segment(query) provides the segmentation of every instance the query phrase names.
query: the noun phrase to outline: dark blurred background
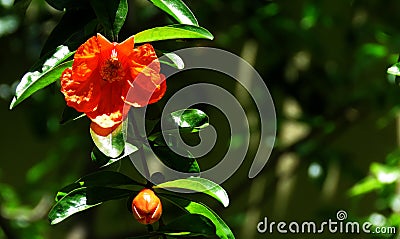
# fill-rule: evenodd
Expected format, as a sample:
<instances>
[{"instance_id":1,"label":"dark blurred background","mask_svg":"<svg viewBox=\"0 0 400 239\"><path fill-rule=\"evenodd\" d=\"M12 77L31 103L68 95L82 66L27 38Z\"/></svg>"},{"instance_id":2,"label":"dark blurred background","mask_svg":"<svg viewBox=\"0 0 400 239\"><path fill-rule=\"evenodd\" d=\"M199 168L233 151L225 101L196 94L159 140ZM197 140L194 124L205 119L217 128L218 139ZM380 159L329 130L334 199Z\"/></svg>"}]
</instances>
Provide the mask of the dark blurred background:
<instances>
[{"instance_id":1,"label":"dark blurred background","mask_svg":"<svg viewBox=\"0 0 400 239\"><path fill-rule=\"evenodd\" d=\"M400 227L400 154L397 150L400 142L400 90L394 77L388 77L386 69L397 62L400 43L399 1L357 0L309 0L287 1L204 0L200 1L185 1L196 16L200 24L215 35L214 41L201 40L156 42L155 49L171 50L194 46L212 46L232 52L242 57L255 67L267 84L275 104L278 127L275 147L266 167L255 179L248 179L247 175L257 144L257 121L252 127L254 135L246 161L234 175L223 184L231 198L230 207L224 208L211 199L197 195L193 197L205 202L218 212L239 239L266 238L310 238L308 234L258 234L256 225L266 217L273 221L324 221L335 219L337 210L345 210L352 221L370 221L376 225ZM61 126L59 122L65 103L56 83L37 93L10 112L9 105L17 83L22 76L39 57L41 48L63 13L52 8L42 0L33 0L24 15L12 8L13 0L0 0L0 121L2 138L0 162L0 238L55 238L78 239L84 238L113 239L139 234L146 229L137 223L129 213L124 200L110 202L74 216L55 226L50 226L46 216L57 190L96 169L89 156L93 146L88 129L89 122L86 118ZM165 14L145 0L129 1L129 16L119 36L120 40L145 29L172 23ZM187 72L168 81L168 91L164 101L182 86L197 82L218 82L220 76ZM312 236L318 238L397 238L397 235L352 235L326 233ZM226 126L217 111L211 108L207 112L213 125L224 132ZM128 159L112 167L134 177L139 177ZM199 162L207 167L219 160L214 158L207 162ZM223 86L235 93L236 84ZM167 205L163 213L169 213Z\"/></svg>"}]
</instances>

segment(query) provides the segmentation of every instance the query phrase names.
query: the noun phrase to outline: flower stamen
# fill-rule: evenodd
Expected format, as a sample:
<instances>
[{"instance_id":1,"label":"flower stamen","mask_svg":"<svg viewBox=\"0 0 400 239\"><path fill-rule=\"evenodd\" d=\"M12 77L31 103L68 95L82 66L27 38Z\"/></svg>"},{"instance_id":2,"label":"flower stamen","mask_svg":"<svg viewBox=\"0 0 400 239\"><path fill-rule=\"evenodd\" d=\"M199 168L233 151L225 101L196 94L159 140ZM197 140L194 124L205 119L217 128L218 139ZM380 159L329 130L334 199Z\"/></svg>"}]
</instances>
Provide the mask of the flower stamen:
<instances>
[{"instance_id":1,"label":"flower stamen","mask_svg":"<svg viewBox=\"0 0 400 239\"><path fill-rule=\"evenodd\" d=\"M125 72L121 63L118 59L115 51L115 54L112 54L110 59L106 60L104 64L101 68L100 73L102 79L110 83L117 81L122 81L125 76Z\"/></svg>"}]
</instances>

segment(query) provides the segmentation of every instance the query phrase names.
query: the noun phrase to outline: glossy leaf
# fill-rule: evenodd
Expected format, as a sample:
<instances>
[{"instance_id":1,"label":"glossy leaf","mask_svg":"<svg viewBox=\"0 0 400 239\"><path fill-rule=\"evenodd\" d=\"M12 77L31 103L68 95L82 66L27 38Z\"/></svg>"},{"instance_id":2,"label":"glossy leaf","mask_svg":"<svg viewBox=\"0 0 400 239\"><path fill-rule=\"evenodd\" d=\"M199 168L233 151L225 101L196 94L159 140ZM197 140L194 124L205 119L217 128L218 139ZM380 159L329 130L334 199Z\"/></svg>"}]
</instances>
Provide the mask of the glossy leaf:
<instances>
[{"instance_id":1,"label":"glossy leaf","mask_svg":"<svg viewBox=\"0 0 400 239\"><path fill-rule=\"evenodd\" d=\"M101 136L97 134L91 129L90 128L90 133L93 140L93 141L98 149L105 155L109 157L114 158L118 157L124 150L125 146L124 133L123 133L125 129L124 123L121 123L113 132L106 136Z\"/></svg>"},{"instance_id":2,"label":"glossy leaf","mask_svg":"<svg viewBox=\"0 0 400 239\"><path fill-rule=\"evenodd\" d=\"M206 217L202 215L198 214L188 214L178 218L171 222L166 225L161 225L157 232L161 232L166 235L169 235L179 237L187 237L204 236L211 237L216 236L216 228L212 221Z\"/></svg>"},{"instance_id":3,"label":"glossy leaf","mask_svg":"<svg viewBox=\"0 0 400 239\"><path fill-rule=\"evenodd\" d=\"M157 188L161 188L166 189L171 188L184 189L204 193L214 198L220 202L226 207L229 205L229 198L225 190L219 185L207 179L198 177L190 177L186 179L180 179L172 181L164 182L154 187Z\"/></svg>"},{"instance_id":4,"label":"glossy leaf","mask_svg":"<svg viewBox=\"0 0 400 239\"><path fill-rule=\"evenodd\" d=\"M209 124L209 118L203 111L196 109L182 109L184 110L179 110L171 113L163 119L163 132L168 135L168 131L173 130L179 129L179 133L192 133L197 132L203 128L207 127ZM160 122L154 129L152 133L149 135L148 140L155 141L162 137L161 128ZM176 132L171 132L172 134Z\"/></svg>"},{"instance_id":5,"label":"glossy leaf","mask_svg":"<svg viewBox=\"0 0 400 239\"><path fill-rule=\"evenodd\" d=\"M67 107L65 107L60 120L60 124L64 124L74 120L76 120L85 116L85 114L77 111L74 108L66 106Z\"/></svg>"},{"instance_id":6,"label":"glossy leaf","mask_svg":"<svg viewBox=\"0 0 400 239\"><path fill-rule=\"evenodd\" d=\"M127 197L133 192L126 189L121 189L105 187L82 187L74 190L70 192L59 200L53 207L48 214L48 218L51 224L56 224L62 221L68 217L74 214L98 205L104 202L111 200L119 199Z\"/></svg>"},{"instance_id":7,"label":"glossy leaf","mask_svg":"<svg viewBox=\"0 0 400 239\"><path fill-rule=\"evenodd\" d=\"M176 54L175 53L163 52L162 54L166 57L159 58L159 62L162 64L164 64L175 68L180 70L184 68L184 63L182 59Z\"/></svg>"},{"instance_id":8,"label":"glossy leaf","mask_svg":"<svg viewBox=\"0 0 400 239\"><path fill-rule=\"evenodd\" d=\"M183 109L185 110L180 110L173 112L170 114L170 118L167 119L172 129L177 127L182 128L186 128L193 132L197 131L202 128L207 127L209 124L209 119L207 115L202 111L197 109ZM168 130L168 125L167 128Z\"/></svg>"},{"instance_id":9,"label":"glossy leaf","mask_svg":"<svg viewBox=\"0 0 400 239\"><path fill-rule=\"evenodd\" d=\"M119 33L122 27L125 22L127 16L128 10L128 4L127 0L120 0L119 3L118 8L116 12L114 21L113 26L113 30L114 36L118 36Z\"/></svg>"},{"instance_id":10,"label":"glossy leaf","mask_svg":"<svg viewBox=\"0 0 400 239\"><path fill-rule=\"evenodd\" d=\"M70 61L63 63L66 59L73 55L75 53L69 51L68 47L64 46L59 46L54 54L49 58L45 61L41 67L41 72L37 71L31 72L26 73L21 80L16 89L15 95L11 103L10 110L37 91L49 85L59 79L61 74L65 68L72 66L72 61Z\"/></svg>"},{"instance_id":11,"label":"glossy leaf","mask_svg":"<svg viewBox=\"0 0 400 239\"><path fill-rule=\"evenodd\" d=\"M213 40L213 35L209 31L204 28L197 26L188 25L180 24L176 24L174 25L170 25L161 27L157 27L146 30L140 32L135 35L135 43L141 43L157 41L161 40L182 39L198 38L199 39L206 39Z\"/></svg>"},{"instance_id":12,"label":"glossy leaf","mask_svg":"<svg viewBox=\"0 0 400 239\"><path fill-rule=\"evenodd\" d=\"M150 0L153 4L174 18L178 23L198 26L198 24L197 20L194 15L191 11L185 4L183 1L179 0Z\"/></svg>"},{"instance_id":13,"label":"glossy leaf","mask_svg":"<svg viewBox=\"0 0 400 239\"><path fill-rule=\"evenodd\" d=\"M128 5L127 0L113 0L105 1L89 0L94 10L98 20L101 25L105 28L106 32L106 36L111 37L113 41L116 41L117 36L125 21L127 14L128 9Z\"/></svg>"},{"instance_id":14,"label":"glossy leaf","mask_svg":"<svg viewBox=\"0 0 400 239\"><path fill-rule=\"evenodd\" d=\"M144 185L132 179L125 175L118 172L110 171L98 171L100 172L93 173L85 176L75 182L60 189L56 196L56 201L60 200L69 193L79 188L84 187L92 187L96 186L109 187L113 187L125 185L139 185L144 186Z\"/></svg>"},{"instance_id":15,"label":"glossy leaf","mask_svg":"<svg viewBox=\"0 0 400 239\"><path fill-rule=\"evenodd\" d=\"M191 173L200 173L200 168L197 162L197 161L190 152L182 149L181 148L180 153L185 156L182 156L175 153L167 146L153 146L152 148L154 152L165 165L172 169L176 170L180 172Z\"/></svg>"},{"instance_id":16,"label":"glossy leaf","mask_svg":"<svg viewBox=\"0 0 400 239\"><path fill-rule=\"evenodd\" d=\"M388 67L387 73L392 75L399 76L400 76L400 63L397 63L395 64L389 68Z\"/></svg>"},{"instance_id":17,"label":"glossy leaf","mask_svg":"<svg viewBox=\"0 0 400 239\"><path fill-rule=\"evenodd\" d=\"M105 155L96 147L92 150L91 157L93 161L97 163L103 167L105 167L122 159L137 151L138 149L137 147L131 144L127 143L125 143L125 148L122 154L116 158L112 158L108 157Z\"/></svg>"},{"instance_id":18,"label":"glossy leaf","mask_svg":"<svg viewBox=\"0 0 400 239\"><path fill-rule=\"evenodd\" d=\"M166 199L181 208L185 211L192 214L198 214L202 215L206 217L212 221L216 228L216 232L217 236L221 239L233 239L235 238L231 230L225 222L212 210L205 205L199 202L195 202L190 200L175 196L167 194L157 194L161 197Z\"/></svg>"}]
</instances>

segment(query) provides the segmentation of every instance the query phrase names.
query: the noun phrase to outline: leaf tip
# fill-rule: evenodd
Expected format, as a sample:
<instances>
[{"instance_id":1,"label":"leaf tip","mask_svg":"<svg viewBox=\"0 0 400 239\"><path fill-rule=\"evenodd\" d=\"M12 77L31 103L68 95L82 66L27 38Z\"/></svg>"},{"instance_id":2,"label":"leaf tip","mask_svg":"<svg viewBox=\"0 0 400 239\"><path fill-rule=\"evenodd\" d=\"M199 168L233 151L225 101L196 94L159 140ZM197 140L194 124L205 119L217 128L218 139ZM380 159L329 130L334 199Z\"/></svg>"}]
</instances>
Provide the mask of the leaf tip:
<instances>
[{"instance_id":1,"label":"leaf tip","mask_svg":"<svg viewBox=\"0 0 400 239\"><path fill-rule=\"evenodd\" d=\"M10 104L9 108L10 110L14 109L17 104L17 100L16 97L13 97L12 102Z\"/></svg>"},{"instance_id":2,"label":"leaf tip","mask_svg":"<svg viewBox=\"0 0 400 239\"><path fill-rule=\"evenodd\" d=\"M230 202L229 203L229 199L226 200L225 199L222 203L225 208L228 207Z\"/></svg>"}]
</instances>

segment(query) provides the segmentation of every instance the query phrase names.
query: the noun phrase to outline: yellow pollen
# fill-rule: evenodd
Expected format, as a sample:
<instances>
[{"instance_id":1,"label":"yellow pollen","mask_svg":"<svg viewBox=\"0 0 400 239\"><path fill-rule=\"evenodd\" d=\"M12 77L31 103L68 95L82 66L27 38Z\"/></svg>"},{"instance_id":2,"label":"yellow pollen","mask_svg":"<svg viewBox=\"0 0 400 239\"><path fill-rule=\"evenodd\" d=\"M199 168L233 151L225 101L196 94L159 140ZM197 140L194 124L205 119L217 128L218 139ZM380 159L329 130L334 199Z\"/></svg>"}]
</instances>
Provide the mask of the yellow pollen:
<instances>
[{"instance_id":1,"label":"yellow pollen","mask_svg":"<svg viewBox=\"0 0 400 239\"><path fill-rule=\"evenodd\" d=\"M110 83L121 80L125 77L125 73L122 66L121 62L119 62L117 57L115 52L115 54L112 54L110 59L106 60L104 64L101 67L100 74L103 80L104 80Z\"/></svg>"}]
</instances>

